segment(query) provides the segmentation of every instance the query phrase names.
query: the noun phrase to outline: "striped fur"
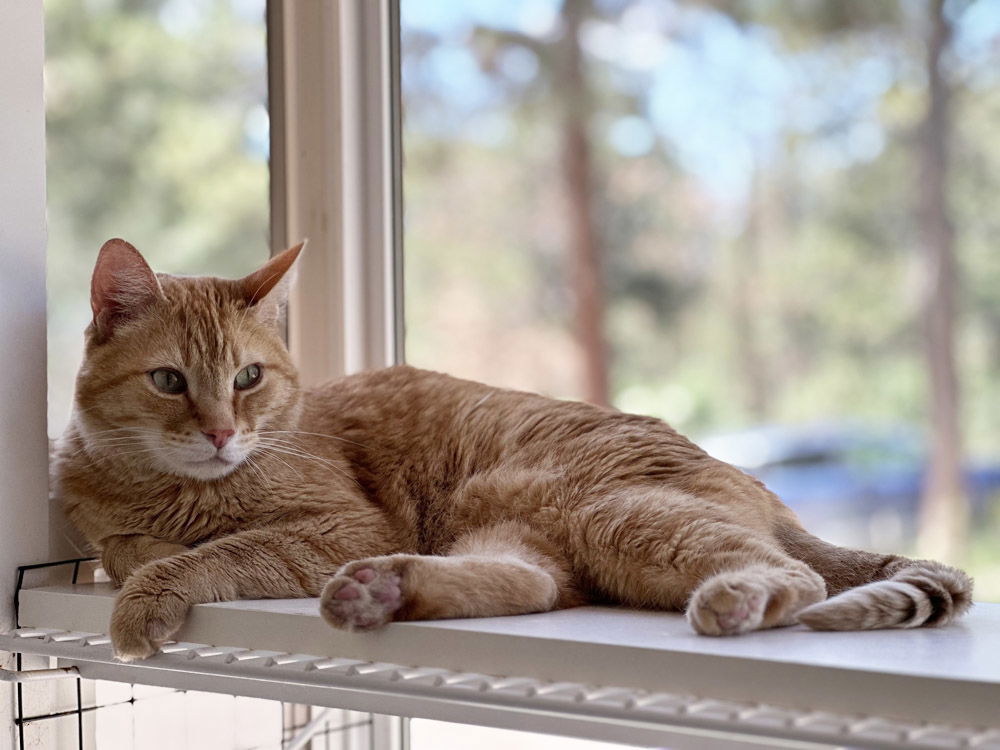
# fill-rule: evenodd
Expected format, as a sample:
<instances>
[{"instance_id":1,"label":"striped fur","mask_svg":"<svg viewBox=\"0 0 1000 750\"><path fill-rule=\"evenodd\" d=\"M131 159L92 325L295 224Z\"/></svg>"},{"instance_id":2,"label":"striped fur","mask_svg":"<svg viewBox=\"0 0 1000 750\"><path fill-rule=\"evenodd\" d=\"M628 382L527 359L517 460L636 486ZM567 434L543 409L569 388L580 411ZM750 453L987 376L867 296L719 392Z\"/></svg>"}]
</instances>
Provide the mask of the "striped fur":
<instances>
[{"instance_id":1,"label":"striped fur","mask_svg":"<svg viewBox=\"0 0 1000 750\"><path fill-rule=\"evenodd\" d=\"M889 579L870 583L854 588L802 610L797 617L800 622L816 630L863 630L947 625L965 613L972 605L972 579L961 571L935 562L918 561L902 568Z\"/></svg>"}]
</instances>

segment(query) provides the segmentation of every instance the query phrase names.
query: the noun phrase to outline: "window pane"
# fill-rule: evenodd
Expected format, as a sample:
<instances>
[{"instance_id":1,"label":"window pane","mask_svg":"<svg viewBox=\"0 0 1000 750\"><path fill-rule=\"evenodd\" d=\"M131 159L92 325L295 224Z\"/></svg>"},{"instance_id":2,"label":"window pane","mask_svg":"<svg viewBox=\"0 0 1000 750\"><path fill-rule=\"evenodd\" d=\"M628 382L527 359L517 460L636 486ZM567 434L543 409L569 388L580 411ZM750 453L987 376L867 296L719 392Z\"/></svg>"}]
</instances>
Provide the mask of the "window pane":
<instances>
[{"instance_id":1,"label":"window pane","mask_svg":"<svg viewBox=\"0 0 1000 750\"><path fill-rule=\"evenodd\" d=\"M789 4L607 0L450 3L402 0L408 358L413 364L502 385L597 401L664 418L718 455L764 478L816 533L841 543L945 557L977 573L977 598L1000 599L1000 554L996 545L1000 456L1000 226L988 202L1000 186L1000 86L1000 6L988 0L959 4L847 1Z\"/></svg>"},{"instance_id":2,"label":"window pane","mask_svg":"<svg viewBox=\"0 0 1000 750\"><path fill-rule=\"evenodd\" d=\"M90 318L88 279L101 244L110 237L123 237L138 247L155 270L188 274L239 275L267 256L269 244L268 149L265 0L89 0L46 0L46 69L49 241L49 432L56 437L69 418L73 379L81 357L83 328Z\"/></svg>"}]
</instances>

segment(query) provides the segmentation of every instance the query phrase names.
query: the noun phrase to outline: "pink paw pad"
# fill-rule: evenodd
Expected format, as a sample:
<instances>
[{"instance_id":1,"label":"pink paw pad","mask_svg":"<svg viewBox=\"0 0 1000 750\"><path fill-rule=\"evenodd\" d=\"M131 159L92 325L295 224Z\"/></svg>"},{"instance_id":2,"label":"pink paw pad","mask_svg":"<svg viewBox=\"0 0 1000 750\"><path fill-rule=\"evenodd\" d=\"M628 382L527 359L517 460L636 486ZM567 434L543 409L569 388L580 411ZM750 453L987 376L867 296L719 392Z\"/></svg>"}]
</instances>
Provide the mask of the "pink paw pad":
<instances>
[{"instance_id":1,"label":"pink paw pad","mask_svg":"<svg viewBox=\"0 0 1000 750\"><path fill-rule=\"evenodd\" d=\"M336 627L352 630L367 630L381 627L392 620L394 614L403 604L401 576L385 562L376 566L368 564L351 571L352 565L347 566L326 584L321 601L321 611L326 620Z\"/></svg>"},{"instance_id":2,"label":"pink paw pad","mask_svg":"<svg viewBox=\"0 0 1000 750\"><path fill-rule=\"evenodd\" d=\"M373 568L361 568L354 573L353 576L356 580L364 584L368 584L375 579L377 574Z\"/></svg>"},{"instance_id":3,"label":"pink paw pad","mask_svg":"<svg viewBox=\"0 0 1000 750\"><path fill-rule=\"evenodd\" d=\"M729 612L716 614L716 618L723 631L735 630L745 621L750 617L751 610L748 606L742 605ZM751 601L750 606L756 606L755 602Z\"/></svg>"},{"instance_id":4,"label":"pink paw pad","mask_svg":"<svg viewBox=\"0 0 1000 750\"><path fill-rule=\"evenodd\" d=\"M756 583L743 581L733 574L723 574L709 581L697 590L688 608L688 620L697 632L707 635L733 635L760 628L765 614L768 598Z\"/></svg>"},{"instance_id":5,"label":"pink paw pad","mask_svg":"<svg viewBox=\"0 0 1000 750\"><path fill-rule=\"evenodd\" d=\"M348 584L337 590L333 597L339 600L352 600L360 598L361 594L359 590L354 586L350 584Z\"/></svg>"},{"instance_id":6,"label":"pink paw pad","mask_svg":"<svg viewBox=\"0 0 1000 750\"><path fill-rule=\"evenodd\" d=\"M384 587L373 592L376 599L385 604L393 606L394 610L401 604L401 591L398 585L388 581Z\"/></svg>"}]
</instances>

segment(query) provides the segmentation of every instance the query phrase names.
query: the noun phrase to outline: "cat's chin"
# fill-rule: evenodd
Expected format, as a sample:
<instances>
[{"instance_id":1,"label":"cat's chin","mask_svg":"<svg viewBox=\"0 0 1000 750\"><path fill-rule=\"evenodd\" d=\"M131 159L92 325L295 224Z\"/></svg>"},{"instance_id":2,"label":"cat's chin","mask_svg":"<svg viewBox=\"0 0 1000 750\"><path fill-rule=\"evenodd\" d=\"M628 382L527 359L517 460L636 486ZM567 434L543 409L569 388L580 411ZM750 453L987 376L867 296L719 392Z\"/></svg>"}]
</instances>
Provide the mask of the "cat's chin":
<instances>
[{"instance_id":1,"label":"cat's chin","mask_svg":"<svg viewBox=\"0 0 1000 750\"><path fill-rule=\"evenodd\" d=\"M239 461L229 461L217 456L207 460L187 462L171 468L172 473L202 481L210 481L220 479L230 474L240 465Z\"/></svg>"}]
</instances>

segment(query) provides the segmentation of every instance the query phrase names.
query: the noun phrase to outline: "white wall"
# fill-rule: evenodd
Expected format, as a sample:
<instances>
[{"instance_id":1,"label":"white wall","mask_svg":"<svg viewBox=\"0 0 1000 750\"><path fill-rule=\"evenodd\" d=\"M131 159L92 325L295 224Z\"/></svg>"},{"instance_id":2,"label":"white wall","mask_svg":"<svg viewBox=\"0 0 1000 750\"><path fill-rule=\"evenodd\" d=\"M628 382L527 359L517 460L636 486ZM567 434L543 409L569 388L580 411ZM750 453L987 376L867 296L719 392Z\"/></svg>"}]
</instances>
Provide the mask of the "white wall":
<instances>
[{"instance_id":1,"label":"white wall","mask_svg":"<svg viewBox=\"0 0 1000 750\"><path fill-rule=\"evenodd\" d=\"M46 413L45 174L43 83L44 40L42 3L38 0L3 0L0 4L0 630L10 629L13 621L12 603L16 565L46 560L48 553L47 463ZM11 732L9 686L0 691L0 747L5 747Z\"/></svg>"}]
</instances>

